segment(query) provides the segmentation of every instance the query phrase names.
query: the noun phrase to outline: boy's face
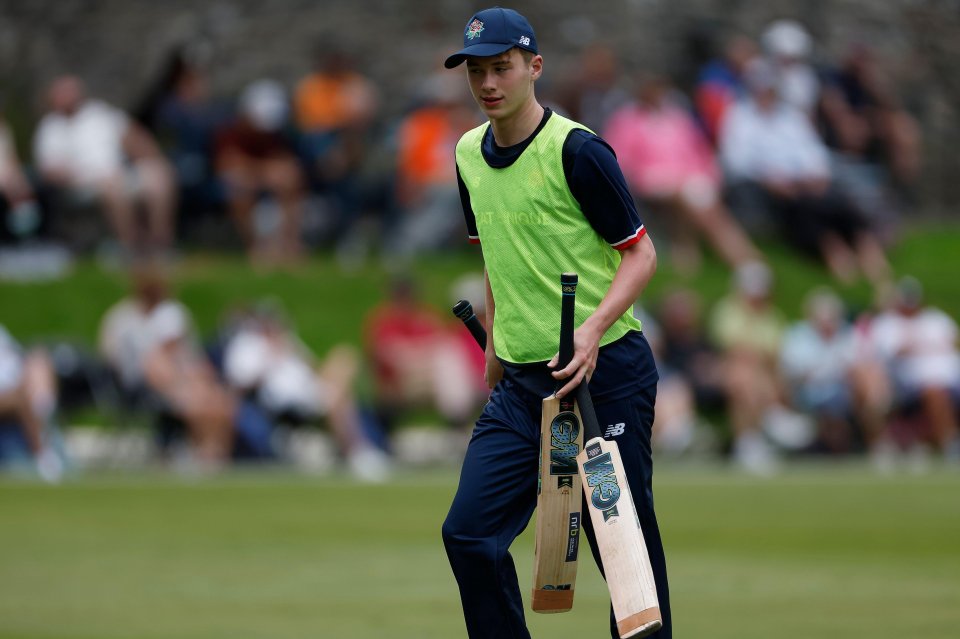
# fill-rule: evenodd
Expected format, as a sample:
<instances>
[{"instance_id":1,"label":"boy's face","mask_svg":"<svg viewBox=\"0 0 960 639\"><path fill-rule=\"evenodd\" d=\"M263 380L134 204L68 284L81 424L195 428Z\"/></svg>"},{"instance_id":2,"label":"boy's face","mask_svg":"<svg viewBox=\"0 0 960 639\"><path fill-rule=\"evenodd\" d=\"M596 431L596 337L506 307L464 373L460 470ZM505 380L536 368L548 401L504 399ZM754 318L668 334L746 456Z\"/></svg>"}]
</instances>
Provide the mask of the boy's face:
<instances>
[{"instance_id":1,"label":"boy's face","mask_svg":"<svg viewBox=\"0 0 960 639\"><path fill-rule=\"evenodd\" d=\"M497 56L481 57L469 57L466 62L470 88L474 98L486 116L492 120L505 119L518 112L533 97L533 84L542 72L542 57L535 54L528 64L517 48L513 48Z\"/></svg>"}]
</instances>

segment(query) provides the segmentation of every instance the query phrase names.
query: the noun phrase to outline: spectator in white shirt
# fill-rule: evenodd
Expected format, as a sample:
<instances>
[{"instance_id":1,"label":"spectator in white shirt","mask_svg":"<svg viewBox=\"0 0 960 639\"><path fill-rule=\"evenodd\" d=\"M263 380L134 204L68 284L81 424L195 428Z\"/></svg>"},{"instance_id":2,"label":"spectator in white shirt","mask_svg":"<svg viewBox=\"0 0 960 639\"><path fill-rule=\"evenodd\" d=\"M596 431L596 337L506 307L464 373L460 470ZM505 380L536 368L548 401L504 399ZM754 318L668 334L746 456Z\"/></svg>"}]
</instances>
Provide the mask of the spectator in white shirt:
<instances>
[{"instance_id":1,"label":"spectator in white shirt","mask_svg":"<svg viewBox=\"0 0 960 639\"><path fill-rule=\"evenodd\" d=\"M876 362L861 356L853 327L844 317L844 305L838 296L827 288L819 288L809 292L804 305L806 318L791 325L784 338L780 356L780 371L789 390L793 407L814 416L818 426L819 443L826 452L841 453L851 452L858 443L857 437L872 448L881 432L889 406L889 387L884 376L877 376L871 368Z\"/></svg>"},{"instance_id":2,"label":"spectator in white shirt","mask_svg":"<svg viewBox=\"0 0 960 639\"><path fill-rule=\"evenodd\" d=\"M91 201L102 207L124 250L167 250L172 243L175 202L175 185L171 167L148 132L118 109L99 100L88 98L81 80L73 76L62 76L52 81L47 94L49 111L41 120L34 138L34 156L43 184L77 202ZM141 239L137 214L139 204L145 207L147 234Z\"/></svg>"},{"instance_id":3,"label":"spectator in white shirt","mask_svg":"<svg viewBox=\"0 0 960 639\"><path fill-rule=\"evenodd\" d=\"M941 310L923 304L923 289L915 278L903 278L898 285L892 308L878 315L870 326L870 338L886 362L895 386L898 401L901 405L917 402L932 431L936 445L956 459L960 459L960 424L957 413L957 406L960 399L960 350L958 346L958 327L956 321Z\"/></svg>"},{"instance_id":4,"label":"spectator in white shirt","mask_svg":"<svg viewBox=\"0 0 960 639\"><path fill-rule=\"evenodd\" d=\"M57 406L57 388L56 377L52 362L44 351L37 349L25 351L0 324L0 426L11 424L19 431L21 446L14 445L4 437L0 443L0 465L15 460L19 448L25 446L26 452L32 455L38 475L47 482L59 481L64 470L64 459L53 444L53 437L55 433L54 416Z\"/></svg>"},{"instance_id":5,"label":"spectator in white shirt","mask_svg":"<svg viewBox=\"0 0 960 639\"><path fill-rule=\"evenodd\" d=\"M809 120L801 111L782 100L778 94L776 70L768 63L758 59L749 65L746 75L749 97L729 109L722 124L719 143L721 158L729 180L738 186L758 192L786 239L803 251L823 260L833 275L843 282L851 282L861 274L877 285L888 282L889 265L882 247L862 216L832 189L828 152Z\"/></svg>"}]
</instances>

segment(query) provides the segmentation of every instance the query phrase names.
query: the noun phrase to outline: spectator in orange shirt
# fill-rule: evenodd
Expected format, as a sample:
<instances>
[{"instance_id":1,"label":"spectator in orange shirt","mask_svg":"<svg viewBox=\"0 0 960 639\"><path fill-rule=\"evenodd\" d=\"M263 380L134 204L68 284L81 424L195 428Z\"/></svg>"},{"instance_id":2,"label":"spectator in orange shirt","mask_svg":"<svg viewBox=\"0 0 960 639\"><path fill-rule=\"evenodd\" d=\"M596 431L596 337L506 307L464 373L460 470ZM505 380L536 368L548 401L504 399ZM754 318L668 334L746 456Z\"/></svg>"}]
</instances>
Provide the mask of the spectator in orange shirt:
<instances>
[{"instance_id":1,"label":"spectator in orange shirt","mask_svg":"<svg viewBox=\"0 0 960 639\"><path fill-rule=\"evenodd\" d=\"M455 170L449 159L453 156L457 142L462 134L479 123L474 110L467 101L468 96L462 83L446 74L438 74L428 79L423 88L424 102L401 122L397 138L397 200L401 213L393 247L399 256L408 257L419 250L439 248L461 230L461 224L456 213L460 203Z\"/></svg>"},{"instance_id":2,"label":"spectator in orange shirt","mask_svg":"<svg viewBox=\"0 0 960 639\"><path fill-rule=\"evenodd\" d=\"M314 190L330 197L336 208L335 234L342 234L356 218L360 207L358 175L368 150L368 135L377 113L378 103L376 92L372 83L354 68L353 62L344 51L323 44L317 51L315 70L300 81L294 93L294 115L296 124L302 136L303 153L308 164L309 179Z\"/></svg>"}]
</instances>

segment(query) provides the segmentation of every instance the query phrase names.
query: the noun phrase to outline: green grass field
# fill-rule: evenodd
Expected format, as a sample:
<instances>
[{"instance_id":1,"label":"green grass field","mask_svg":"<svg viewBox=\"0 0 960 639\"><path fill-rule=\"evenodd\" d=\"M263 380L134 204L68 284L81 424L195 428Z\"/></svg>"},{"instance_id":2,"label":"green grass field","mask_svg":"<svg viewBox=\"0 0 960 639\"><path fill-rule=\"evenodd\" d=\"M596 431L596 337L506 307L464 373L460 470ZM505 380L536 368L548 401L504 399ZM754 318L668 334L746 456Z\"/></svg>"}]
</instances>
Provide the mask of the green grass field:
<instances>
[{"instance_id":1,"label":"green grass field","mask_svg":"<svg viewBox=\"0 0 960 639\"><path fill-rule=\"evenodd\" d=\"M346 480L246 471L197 482L156 474L90 476L56 487L0 480L0 638L112 639L226 638L447 639L465 636L456 587L441 546L439 529L457 482L453 470L407 473L385 486L359 485ZM658 511L667 546L677 638L783 639L828 636L871 639L954 638L960 625L960 473L941 470L925 475L877 476L863 467L796 467L776 479L758 480L720 470L667 468L657 476ZM576 638L605 636L606 593L593 565L583 562L574 611L564 615L527 615L534 637ZM523 592L529 588L532 551L531 526L514 547Z\"/></svg>"}]
</instances>

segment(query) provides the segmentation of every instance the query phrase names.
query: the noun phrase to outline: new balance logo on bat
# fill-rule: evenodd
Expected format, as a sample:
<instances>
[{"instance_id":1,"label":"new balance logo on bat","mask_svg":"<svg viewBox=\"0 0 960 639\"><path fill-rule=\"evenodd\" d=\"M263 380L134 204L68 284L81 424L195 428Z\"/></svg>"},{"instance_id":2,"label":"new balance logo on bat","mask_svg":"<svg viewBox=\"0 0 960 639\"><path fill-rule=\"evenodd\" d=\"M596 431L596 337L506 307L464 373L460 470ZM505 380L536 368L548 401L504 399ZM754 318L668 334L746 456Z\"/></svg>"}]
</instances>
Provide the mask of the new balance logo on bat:
<instances>
[{"instance_id":1,"label":"new balance logo on bat","mask_svg":"<svg viewBox=\"0 0 960 639\"><path fill-rule=\"evenodd\" d=\"M586 449L589 460L585 462L583 467L588 486L593 488L590 498L592 505L603 513L604 522L619 515L616 505L619 499L621 492L609 453L602 453L598 444Z\"/></svg>"},{"instance_id":2,"label":"new balance logo on bat","mask_svg":"<svg viewBox=\"0 0 960 639\"><path fill-rule=\"evenodd\" d=\"M580 431L580 424L574 412L565 411L558 414L551 423L551 450L550 457L551 461L550 470L550 475L573 475L577 473L576 457L579 453L579 447L576 442Z\"/></svg>"}]
</instances>

